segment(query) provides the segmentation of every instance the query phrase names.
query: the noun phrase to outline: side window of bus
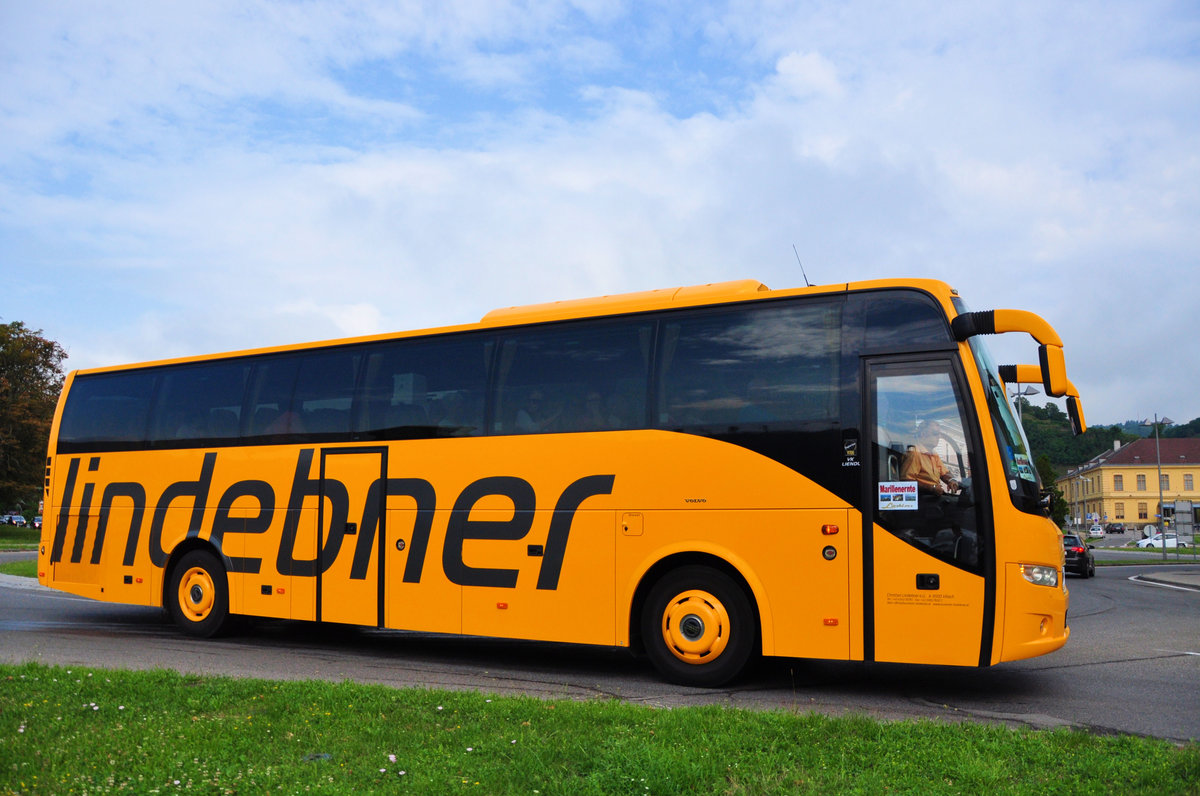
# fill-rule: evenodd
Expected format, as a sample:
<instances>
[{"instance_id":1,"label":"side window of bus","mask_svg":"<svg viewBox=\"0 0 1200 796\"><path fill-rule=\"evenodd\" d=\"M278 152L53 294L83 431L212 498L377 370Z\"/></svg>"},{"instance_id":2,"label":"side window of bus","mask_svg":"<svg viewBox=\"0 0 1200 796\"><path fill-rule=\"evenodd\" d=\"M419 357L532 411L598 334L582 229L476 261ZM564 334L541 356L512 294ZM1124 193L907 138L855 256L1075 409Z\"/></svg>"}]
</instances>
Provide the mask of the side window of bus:
<instances>
[{"instance_id":1,"label":"side window of bus","mask_svg":"<svg viewBox=\"0 0 1200 796\"><path fill-rule=\"evenodd\" d=\"M172 367L162 372L152 417L150 440L156 447L170 447L191 442L231 440L238 437L244 391L250 369L247 361L209 363Z\"/></svg>"},{"instance_id":2,"label":"side window of bus","mask_svg":"<svg viewBox=\"0 0 1200 796\"><path fill-rule=\"evenodd\" d=\"M714 432L761 431L819 421L829 421L837 417L841 334L840 303L808 302L801 304L762 306L686 316L665 322L661 346L658 424L667 428Z\"/></svg>"},{"instance_id":3,"label":"side window of bus","mask_svg":"<svg viewBox=\"0 0 1200 796\"><path fill-rule=\"evenodd\" d=\"M346 437L351 429L352 410L359 368L362 357L361 347L309 352L301 358L291 405L297 427L290 429L320 438Z\"/></svg>"},{"instance_id":4,"label":"side window of bus","mask_svg":"<svg viewBox=\"0 0 1200 796\"><path fill-rule=\"evenodd\" d=\"M459 436L478 436L483 432L484 398L492 342L487 336L474 336L389 342L368 349L355 429L361 439L408 439Z\"/></svg>"},{"instance_id":5,"label":"side window of bus","mask_svg":"<svg viewBox=\"0 0 1200 796\"><path fill-rule=\"evenodd\" d=\"M614 430L645 426L648 377L653 335L652 322L624 322L610 323L586 323L536 328L512 333L503 341L498 364L493 431L502 434L516 434Z\"/></svg>"},{"instance_id":6,"label":"side window of bus","mask_svg":"<svg viewBox=\"0 0 1200 796\"><path fill-rule=\"evenodd\" d=\"M865 302L864 314L867 319L865 344L867 348L876 349L899 345L951 343L951 339L945 313L929 295L910 290L904 290L861 295L855 300Z\"/></svg>"},{"instance_id":7,"label":"side window of bus","mask_svg":"<svg viewBox=\"0 0 1200 796\"><path fill-rule=\"evenodd\" d=\"M126 372L92 376L79 376L74 381L64 411L59 434L59 453L84 452L89 444L102 447L132 448L144 445L151 401L156 379L151 373Z\"/></svg>"},{"instance_id":8,"label":"side window of bus","mask_svg":"<svg viewBox=\"0 0 1200 796\"><path fill-rule=\"evenodd\" d=\"M300 362L298 355L283 355L262 358L255 363L246 405L248 417L245 429L245 437L266 441L271 438L278 439L290 433L301 433L297 415L292 411L291 402Z\"/></svg>"}]
</instances>

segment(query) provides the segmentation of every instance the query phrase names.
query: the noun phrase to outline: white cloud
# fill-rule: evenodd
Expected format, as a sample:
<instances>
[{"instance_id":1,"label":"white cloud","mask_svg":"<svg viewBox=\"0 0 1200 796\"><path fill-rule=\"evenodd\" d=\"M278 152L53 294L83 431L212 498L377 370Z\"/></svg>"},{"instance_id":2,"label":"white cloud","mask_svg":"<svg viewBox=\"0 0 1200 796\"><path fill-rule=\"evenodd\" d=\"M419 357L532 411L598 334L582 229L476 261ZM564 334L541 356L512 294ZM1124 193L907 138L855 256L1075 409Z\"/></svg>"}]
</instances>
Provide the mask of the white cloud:
<instances>
[{"instance_id":1,"label":"white cloud","mask_svg":"<svg viewBox=\"0 0 1200 796\"><path fill-rule=\"evenodd\" d=\"M776 66L779 84L798 99L814 94L837 98L844 93L833 64L818 53L790 53L779 60Z\"/></svg>"},{"instance_id":2,"label":"white cloud","mask_svg":"<svg viewBox=\"0 0 1200 796\"><path fill-rule=\"evenodd\" d=\"M744 277L781 287L802 284L791 247L794 242L814 283L904 275L944 278L976 307L1015 306L1039 312L1059 328L1091 421L1110 422L1158 409L1180 420L1200 415L1197 352L1167 344L1191 315L1188 292L1200 247L1200 159L1196 147L1200 68L1181 43L1197 28L1197 13L1169 6L1115 2L1104 16L1073 7L1001 3L957 7L754 4L700 5L681 17L667 7L600 2L405 4L369 11L336 3L166 5L132 14L89 2L3 11L0 66L12 77L0 99L0 258L23 319L69 345L74 367L476 320L491 307ZM1168 393L1149 375L1169 371L1191 381Z\"/></svg>"}]
</instances>

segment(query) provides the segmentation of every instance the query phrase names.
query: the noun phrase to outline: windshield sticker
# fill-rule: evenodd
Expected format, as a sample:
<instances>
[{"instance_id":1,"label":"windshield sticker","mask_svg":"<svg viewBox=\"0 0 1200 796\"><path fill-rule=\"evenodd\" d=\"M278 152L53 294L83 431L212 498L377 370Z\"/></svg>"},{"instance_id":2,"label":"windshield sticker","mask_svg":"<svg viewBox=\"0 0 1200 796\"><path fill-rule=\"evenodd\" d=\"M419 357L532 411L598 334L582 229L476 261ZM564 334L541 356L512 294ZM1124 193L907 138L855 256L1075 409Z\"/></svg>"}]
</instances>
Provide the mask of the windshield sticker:
<instances>
[{"instance_id":1,"label":"windshield sticker","mask_svg":"<svg viewBox=\"0 0 1200 796\"><path fill-rule=\"evenodd\" d=\"M918 481L900 481L898 482L880 482L878 488L878 507L879 511L892 510L918 510Z\"/></svg>"},{"instance_id":2,"label":"windshield sticker","mask_svg":"<svg viewBox=\"0 0 1200 796\"><path fill-rule=\"evenodd\" d=\"M1037 475L1028 455L1023 453L1018 453L1013 456L1013 469L1017 475L1024 480L1037 483Z\"/></svg>"}]
</instances>

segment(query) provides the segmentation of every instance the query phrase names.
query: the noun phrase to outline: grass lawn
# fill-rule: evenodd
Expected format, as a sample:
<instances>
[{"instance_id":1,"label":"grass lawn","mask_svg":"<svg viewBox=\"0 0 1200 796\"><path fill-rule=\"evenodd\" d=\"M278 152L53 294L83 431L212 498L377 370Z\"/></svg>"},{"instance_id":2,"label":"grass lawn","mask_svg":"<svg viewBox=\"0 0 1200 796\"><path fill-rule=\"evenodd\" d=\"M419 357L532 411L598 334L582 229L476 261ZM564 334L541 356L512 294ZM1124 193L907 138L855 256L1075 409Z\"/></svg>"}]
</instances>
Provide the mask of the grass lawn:
<instances>
[{"instance_id":1,"label":"grass lawn","mask_svg":"<svg viewBox=\"0 0 1200 796\"><path fill-rule=\"evenodd\" d=\"M0 525L0 551L7 550L35 550L39 541L41 531L28 526L22 527L7 525Z\"/></svg>"},{"instance_id":2,"label":"grass lawn","mask_svg":"<svg viewBox=\"0 0 1200 796\"><path fill-rule=\"evenodd\" d=\"M1070 731L1017 731L992 725L898 722L710 707L661 710L609 701L557 701L343 683L262 681L191 676L163 671L137 673L30 665L0 666L0 793L442 793L517 794L1098 793L1195 794L1200 786L1200 748L1132 737L1105 737Z\"/></svg>"},{"instance_id":3,"label":"grass lawn","mask_svg":"<svg viewBox=\"0 0 1200 796\"><path fill-rule=\"evenodd\" d=\"M1074 731L1019 731L991 725L896 722L711 707L659 710L612 701L571 702L324 682L282 682L190 676L165 671L133 672L0 664L0 793L418 793L535 794L1082 793L1200 794L1200 744L1183 747L1143 738L1096 736ZM36 561L0 565L1 572L34 577ZM36 546L38 533L11 527L0 535L0 545L18 532Z\"/></svg>"}]
</instances>

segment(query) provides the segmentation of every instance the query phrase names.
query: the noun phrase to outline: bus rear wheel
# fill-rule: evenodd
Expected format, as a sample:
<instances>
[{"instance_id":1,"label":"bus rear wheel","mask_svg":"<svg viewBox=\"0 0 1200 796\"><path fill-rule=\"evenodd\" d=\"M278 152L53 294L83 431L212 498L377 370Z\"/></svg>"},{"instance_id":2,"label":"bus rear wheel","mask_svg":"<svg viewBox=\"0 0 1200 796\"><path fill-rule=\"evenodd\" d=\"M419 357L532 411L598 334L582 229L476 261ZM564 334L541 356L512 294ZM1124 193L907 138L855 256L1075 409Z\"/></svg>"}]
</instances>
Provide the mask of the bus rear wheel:
<instances>
[{"instance_id":1,"label":"bus rear wheel","mask_svg":"<svg viewBox=\"0 0 1200 796\"><path fill-rule=\"evenodd\" d=\"M184 555L174 569L167 593L169 610L176 625L189 635L199 637L213 637L219 635L229 622L229 598L226 571L215 555L203 550L194 550Z\"/></svg>"},{"instance_id":2,"label":"bus rear wheel","mask_svg":"<svg viewBox=\"0 0 1200 796\"><path fill-rule=\"evenodd\" d=\"M717 687L730 681L741 672L752 654L757 636L753 610L746 594L734 580L720 571L704 566L686 566L668 573L654 585L647 598L641 617L642 636L648 657L663 677L677 684L702 687Z\"/></svg>"}]
</instances>

